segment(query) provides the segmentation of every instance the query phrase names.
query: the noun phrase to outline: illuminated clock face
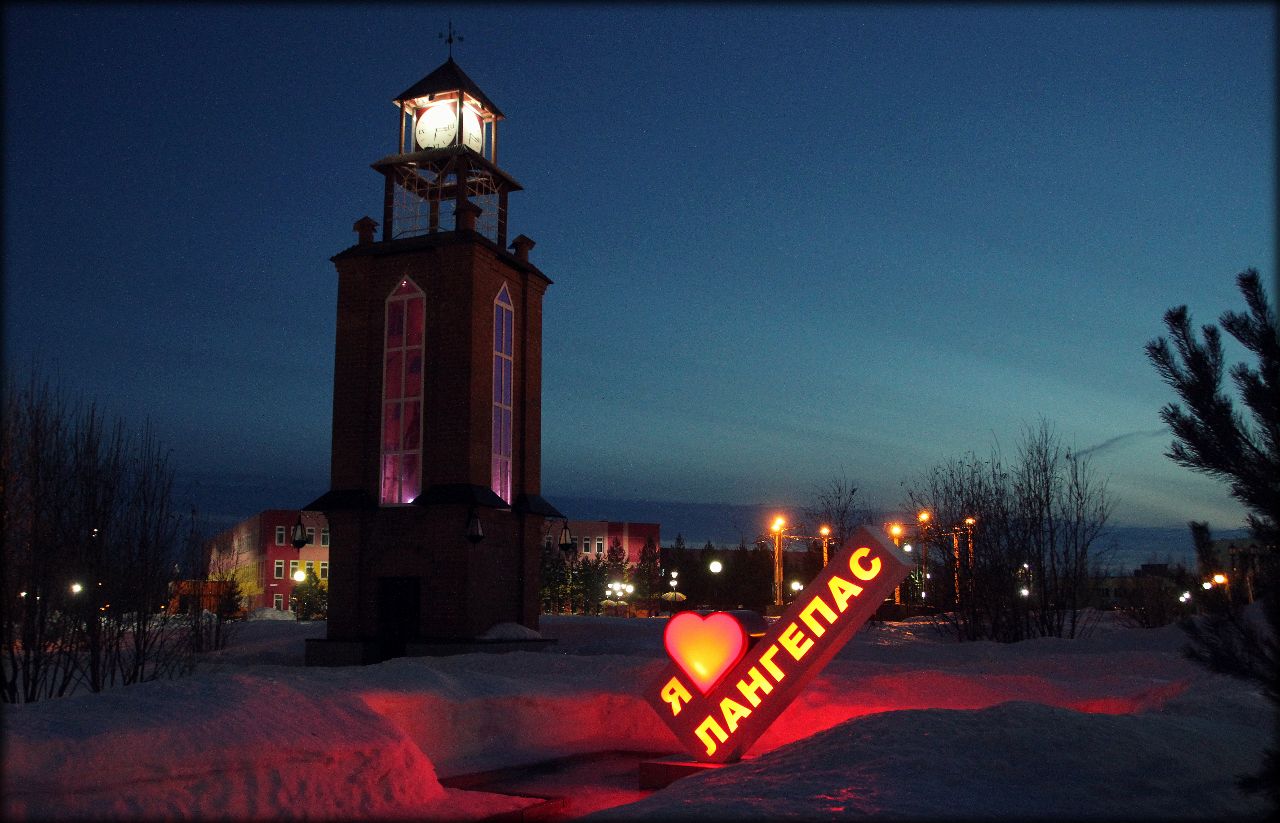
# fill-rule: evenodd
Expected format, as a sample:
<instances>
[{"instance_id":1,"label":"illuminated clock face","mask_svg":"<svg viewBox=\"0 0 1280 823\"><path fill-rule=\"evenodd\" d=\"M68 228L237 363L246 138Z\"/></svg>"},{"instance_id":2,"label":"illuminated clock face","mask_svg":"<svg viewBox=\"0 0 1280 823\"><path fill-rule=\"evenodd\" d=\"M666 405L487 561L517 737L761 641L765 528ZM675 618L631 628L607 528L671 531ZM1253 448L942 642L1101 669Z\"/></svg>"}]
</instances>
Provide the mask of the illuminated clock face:
<instances>
[{"instance_id":1,"label":"illuminated clock face","mask_svg":"<svg viewBox=\"0 0 1280 823\"><path fill-rule=\"evenodd\" d=\"M452 145L456 137L457 127L456 115L452 103L442 102L431 106L424 110L418 119L415 129L415 139L419 147L425 149L439 148Z\"/></svg>"},{"instance_id":2,"label":"illuminated clock face","mask_svg":"<svg viewBox=\"0 0 1280 823\"><path fill-rule=\"evenodd\" d=\"M443 101L427 107L418 118L414 134L417 145L423 149L443 148L454 144L457 136L457 119L456 110L452 102ZM483 145L483 131L478 115L471 107L463 105L463 145L477 152L481 152Z\"/></svg>"},{"instance_id":3,"label":"illuminated clock face","mask_svg":"<svg viewBox=\"0 0 1280 823\"><path fill-rule=\"evenodd\" d=\"M483 142L483 130L479 118L474 110L468 106L464 105L463 110L463 141L465 146L478 153L482 152Z\"/></svg>"}]
</instances>

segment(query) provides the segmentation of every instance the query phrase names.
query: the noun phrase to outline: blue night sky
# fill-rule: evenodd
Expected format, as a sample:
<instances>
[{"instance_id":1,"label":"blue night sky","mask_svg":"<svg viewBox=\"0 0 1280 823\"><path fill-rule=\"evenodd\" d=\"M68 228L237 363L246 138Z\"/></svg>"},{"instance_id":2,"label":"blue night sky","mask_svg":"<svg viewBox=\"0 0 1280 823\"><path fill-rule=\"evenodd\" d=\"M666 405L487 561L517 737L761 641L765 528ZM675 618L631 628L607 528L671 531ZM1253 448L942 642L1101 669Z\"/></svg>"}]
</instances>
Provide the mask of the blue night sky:
<instances>
[{"instance_id":1,"label":"blue night sky","mask_svg":"<svg viewBox=\"0 0 1280 823\"><path fill-rule=\"evenodd\" d=\"M1186 302L1198 323L1243 306L1233 275L1252 265L1270 282L1276 271L1275 9L1270 5L812 5L452 5L6 5L4 11L4 360L11 375L35 361L62 384L138 426L148 418L171 449L182 493L215 519L304 504L328 488L336 272L328 258L355 242L352 223L366 213L380 220L381 178L368 164L395 150L397 112L390 99L444 61L447 20L464 34L453 57L504 112L498 160L526 189L512 197L510 230L538 241L531 258L555 283L545 300L543 495L556 496L799 505L834 475L855 479L866 502L892 508L903 501L902 484L942 460L998 446L1011 458L1023 427L1044 417L1108 479L1118 525L1176 526L1197 518L1224 529L1242 525L1243 513L1221 484L1173 465L1158 409L1173 398L1142 353L1169 307Z\"/></svg>"}]
</instances>

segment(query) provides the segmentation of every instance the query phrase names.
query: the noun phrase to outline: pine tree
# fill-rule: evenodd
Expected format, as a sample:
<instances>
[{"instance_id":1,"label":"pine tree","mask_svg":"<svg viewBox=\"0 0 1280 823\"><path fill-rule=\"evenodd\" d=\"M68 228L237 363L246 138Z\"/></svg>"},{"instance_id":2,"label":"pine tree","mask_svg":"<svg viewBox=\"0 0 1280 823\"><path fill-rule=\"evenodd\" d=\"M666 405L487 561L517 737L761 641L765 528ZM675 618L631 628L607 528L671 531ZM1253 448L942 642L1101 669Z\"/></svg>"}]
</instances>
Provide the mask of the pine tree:
<instances>
[{"instance_id":1,"label":"pine tree","mask_svg":"<svg viewBox=\"0 0 1280 823\"><path fill-rule=\"evenodd\" d=\"M625 549L617 538L613 538L606 550L605 563L609 582L626 582L627 572L627 554Z\"/></svg>"},{"instance_id":2,"label":"pine tree","mask_svg":"<svg viewBox=\"0 0 1280 823\"><path fill-rule=\"evenodd\" d=\"M1241 607L1222 598L1207 601L1204 615L1184 622L1190 640L1187 655L1214 670L1261 682L1275 707L1275 746L1267 750L1261 772L1241 782L1250 791L1266 791L1274 807L1280 811L1280 648L1280 563L1277 559L1277 539L1280 535L1280 332L1256 270L1248 269L1236 278L1250 312L1224 312L1219 324L1258 359L1257 369L1238 362L1229 372L1240 399L1252 419L1247 419L1223 388L1224 362L1220 331L1213 325L1202 326L1203 343L1196 339L1186 305L1169 310L1163 318L1174 346L1161 337L1148 343L1145 352L1165 382L1171 386L1187 408L1171 402L1160 413L1175 437L1167 456L1180 465L1227 482L1232 496L1246 507L1251 532L1265 547L1257 588L1269 631L1246 620ZM1206 558L1207 524L1191 524L1201 560Z\"/></svg>"},{"instance_id":3,"label":"pine tree","mask_svg":"<svg viewBox=\"0 0 1280 823\"><path fill-rule=\"evenodd\" d=\"M651 536L646 541L640 552L637 565L633 570L633 583L635 587L635 600L642 602L647 602L658 598L661 594L661 580L658 548Z\"/></svg>"},{"instance_id":4,"label":"pine tree","mask_svg":"<svg viewBox=\"0 0 1280 823\"><path fill-rule=\"evenodd\" d=\"M584 614L599 614L601 602L607 595L606 587L608 583L606 559L597 555L590 558L583 556L578 563L574 583L574 600L581 603Z\"/></svg>"},{"instance_id":5,"label":"pine tree","mask_svg":"<svg viewBox=\"0 0 1280 823\"><path fill-rule=\"evenodd\" d=\"M328 596L327 585L319 580L313 570L308 570L304 581L295 586L293 595L295 603L295 613L298 620L327 619Z\"/></svg>"},{"instance_id":6,"label":"pine tree","mask_svg":"<svg viewBox=\"0 0 1280 823\"><path fill-rule=\"evenodd\" d=\"M558 614L566 599L570 570L570 563L558 546L550 541L544 541L540 557L540 576L541 580L540 593L543 613Z\"/></svg>"},{"instance_id":7,"label":"pine tree","mask_svg":"<svg viewBox=\"0 0 1280 823\"><path fill-rule=\"evenodd\" d=\"M1213 324L1202 327L1203 343L1196 340L1186 305L1169 310L1163 319L1173 341L1173 349L1163 337L1148 343L1145 351L1157 370L1187 406L1186 412L1178 403L1168 403L1160 412L1175 437L1167 456L1183 466L1229 483L1231 494L1249 510L1248 518L1253 536L1274 547L1280 527L1280 335L1257 271L1250 269L1238 275L1237 281L1250 309L1249 313L1225 312L1219 319L1221 326L1258 358L1258 369L1241 362L1230 368L1230 375L1252 419L1252 426L1223 389L1224 363L1220 332Z\"/></svg>"}]
</instances>

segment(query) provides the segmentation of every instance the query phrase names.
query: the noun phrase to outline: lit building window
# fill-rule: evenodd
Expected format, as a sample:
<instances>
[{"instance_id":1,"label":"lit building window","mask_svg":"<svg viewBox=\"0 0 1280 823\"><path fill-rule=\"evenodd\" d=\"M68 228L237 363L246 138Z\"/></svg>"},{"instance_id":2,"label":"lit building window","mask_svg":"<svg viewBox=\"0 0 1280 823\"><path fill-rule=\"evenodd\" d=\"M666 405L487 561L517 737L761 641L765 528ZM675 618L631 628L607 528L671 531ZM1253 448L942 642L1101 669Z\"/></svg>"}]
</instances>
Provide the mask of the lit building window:
<instances>
[{"instance_id":1,"label":"lit building window","mask_svg":"<svg viewBox=\"0 0 1280 823\"><path fill-rule=\"evenodd\" d=\"M410 280L405 278L387 299L385 309L384 365L381 455L381 503L385 505L410 504L419 494L421 481L421 421L423 374L424 295Z\"/></svg>"},{"instance_id":2,"label":"lit building window","mask_svg":"<svg viewBox=\"0 0 1280 823\"><path fill-rule=\"evenodd\" d=\"M493 379L491 481L492 490L510 505L512 494L512 423L513 333L513 305L507 289L504 284L494 301L493 324Z\"/></svg>"},{"instance_id":3,"label":"lit building window","mask_svg":"<svg viewBox=\"0 0 1280 823\"><path fill-rule=\"evenodd\" d=\"M286 534L286 530L284 526L277 526L275 530L275 543L277 546L281 546L285 545Z\"/></svg>"},{"instance_id":4,"label":"lit building window","mask_svg":"<svg viewBox=\"0 0 1280 823\"><path fill-rule=\"evenodd\" d=\"M284 579L284 560L274 560L274 579Z\"/></svg>"},{"instance_id":5,"label":"lit building window","mask_svg":"<svg viewBox=\"0 0 1280 823\"><path fill-rule=\"evenodd\" d=\"M319 565L319 580L327 580L329 573L329 563L326 561L321 561Z\"/></svg>"}]
</instances>

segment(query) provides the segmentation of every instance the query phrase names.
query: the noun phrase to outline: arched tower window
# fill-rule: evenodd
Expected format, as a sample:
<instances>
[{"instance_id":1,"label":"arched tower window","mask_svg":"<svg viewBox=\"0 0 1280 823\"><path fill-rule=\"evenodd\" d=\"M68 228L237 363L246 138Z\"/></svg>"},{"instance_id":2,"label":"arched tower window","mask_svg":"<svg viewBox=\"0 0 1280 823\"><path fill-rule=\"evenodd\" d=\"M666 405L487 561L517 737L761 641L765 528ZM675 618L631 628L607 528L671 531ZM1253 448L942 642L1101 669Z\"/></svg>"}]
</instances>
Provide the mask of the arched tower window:
<instances>
[{"instance_id":1,"label":"arched tower window","mask_svg":"<svg viewBox=\"0 0 1280 823\"><path fill-rule=\"evenodd\" d=\"M494 299L493 324L493 381L491 479L492 490L507 503L511 504L512 492L513 397L512 393L514 312L512 302L505 284Z\"/></svg>"},{"instance_id":2,"label":"arched tower window","mask_svg":"<svg viewBox=\"0 0 1280 823\"><path fill-rule=\"evenodd\" d=\"M385 301L384 371L382 404L381 481L380 501L384 505L408 504L417 497L421 490L424 294L406 277Z\"/></svg>"}]
</instances>

